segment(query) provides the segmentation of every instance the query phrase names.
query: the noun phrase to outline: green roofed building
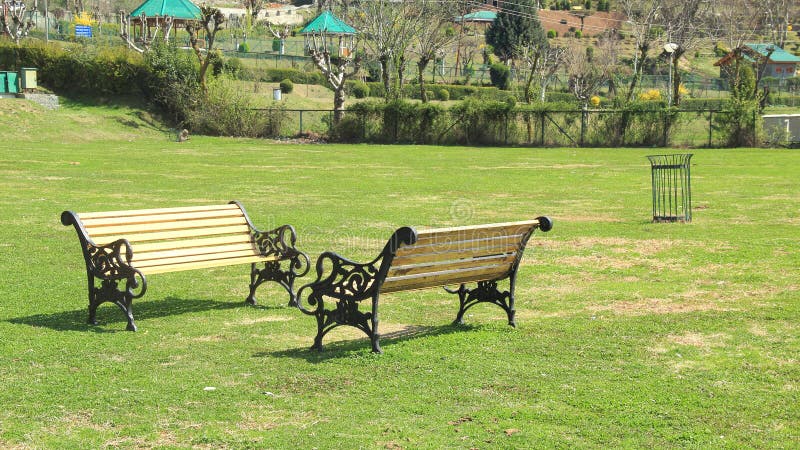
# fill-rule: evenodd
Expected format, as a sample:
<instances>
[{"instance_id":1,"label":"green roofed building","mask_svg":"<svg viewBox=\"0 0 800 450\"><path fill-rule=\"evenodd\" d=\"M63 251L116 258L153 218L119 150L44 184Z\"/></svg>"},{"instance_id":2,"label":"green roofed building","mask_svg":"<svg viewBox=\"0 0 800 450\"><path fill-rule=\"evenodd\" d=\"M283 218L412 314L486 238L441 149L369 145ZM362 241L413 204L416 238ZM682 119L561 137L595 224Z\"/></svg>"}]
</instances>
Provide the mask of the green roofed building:
<instances>
[{"instance_id":1,"label":"green roofed building","mask_svg":"<svg viewBox=\"0 0 800 450\"><path fill-rule=\"evenodd\" d=\"M138 51L143 52L160 32L165 40L168 40L173 29L183 27L189 22L200 20L202 16L201 9L189 0L147 0L134 10L128 16L122 18L120 35L130 46ZM131 33L131 24L133 29Z\"/></svg>"},{"instance_id":2,"label":"green roofed building","mask_svg":"<svg viewBox=\"0 0 800 450\"><path fill-rule=\"evenodd\" d=\"M332 35L353 35L358 32L351 26L347 24L329 11L325 11L321 14L300 31L301 34L322 33Z\"/></svg>"},{"instance_id":3,"label":"green roofed building","mask_svg":"<svg viewBox=\"0 0 800 450\"><path fill-rule=\"evenodd\" d=\"M129 14L132 17L145 17L149 18L158 16L162 18L168 16L173 18L173 20L199 20L201 16L200 8L189 0L147 0Z\"/></svg>"},{"instance_id":4,"label":"green roofed building","mask_svg":"<svg viewBox=\"0 0 800 450\"><path fill-rule=\"evenodd\" d=\"M455 17L454 22L461 26L468 26L473 25L478 28L483 29L484 32L497 18L497 11L480 10L461 16Z\"/></svg>"},{"instance_id":5,"label":"green roofed building","mask_svg":"<svg viewBox=\"0 0 800 450\"><path fill-rule=\"evenodd\" d=\"M337 55L341 58L349 58L355 45L355 37L357 30L337 17L329 11L324 11L299 32L305 36L305 47L307 54L311 48L320 49L324 46L330 54ZM321 42L316 42L317 38Z\"/></svg>"},{"instance_id":6,"label":"green roofed building","mask_svg":"<svg viewBox=\"0 0 800 450\"><path fill-rule=\"evenodd\" d=\"M455 23L466 22L485 22L490 24L496 20L497 16L497 12L491 11L482 10L471 13L455 18Z\"/></svg>"},{"instance_id":7,"label":"green roofed building","mask_svg":"<svg viewBox=\"0 0 800 450\"><path fill-rule=\"evenodd\" d=\"M753 64L757 70L763 70L763 77L790 78L798 75L798 65L800 65L800 58L775 45L759 43L760 44L746 44L738 49L745 60ZM720 67L720 76L725 79L728 75L728 65L733 62L736 53L733 51L713 64Z\"/></svg>"}]
</instances>

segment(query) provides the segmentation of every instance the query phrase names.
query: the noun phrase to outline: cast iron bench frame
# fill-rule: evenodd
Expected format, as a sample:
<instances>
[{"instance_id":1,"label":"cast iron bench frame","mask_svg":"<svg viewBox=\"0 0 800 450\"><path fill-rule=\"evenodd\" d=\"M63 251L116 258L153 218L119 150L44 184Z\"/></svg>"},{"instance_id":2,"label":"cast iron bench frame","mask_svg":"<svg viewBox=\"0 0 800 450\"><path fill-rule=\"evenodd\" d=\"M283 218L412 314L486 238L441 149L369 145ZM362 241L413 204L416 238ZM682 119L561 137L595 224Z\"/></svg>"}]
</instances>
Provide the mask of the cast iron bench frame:
<instances>
[{"instance_id":1,"label":"cast iron bench frame","mask_svg":"<svg viewBox=\"0 0 800 450\"><path fill-rule=\"evenodd\" d=\"M514 292L518 268L527 242L536 229L546 232L552 228L552 221L545 216L529 221L489 224L474 226L425 230L419 232L410 227L402 227L395 231L380 254L369 263L358 263L331 252L322 253L316 263L316 280L298 289L298 304L301 311L316 318L317 332L312 349L322 350L322 339L331 330L344 324L361 330L370 338L373 352L381 353L378 329L378 306L380 294L385 293L439 287L459 296L459 308L454 324L462 324L465 311L479 303L492 303L506 311L509 325L516 326L515 319ZM360 301L371 299L372 305L371 311L363 312L359 310ZM505 291L498 290L498 282L506 279L509 283L509 289ZM326 299L333 300L333 308L326 308ZM310 308L303 306L304 292L308 292L306 302ZM475 288L467 288L466 283L478 283ZM448 289L447 285L458 285L458 289Z\"/></svg>"},{"instance_id":2,"label":"cast iron bench frame","mask_svg":"<svg viewBox=\"0 0 800 450\"><path fill-rule=\"evenodd\" d=\"M61 221L64 226L74 226L83 252L88 280L89 324L96 324L96 310L101 303L110 302L121 308L128 322L125 330L136 331L132 308L132 299L141 298L147 291L147 275L241 264L251 264L249 294L245 301L253 306L256 302L255 291L265 281L275 281L289 293L289 306L298 306L293 282L308 272L310 265L308 256L295 248L297 236L292 225L284 225L269 231L261 231L254 227L243 206L235 200L225 205L219 205L82 213L63 211ZM283 261L289 261L286 269L280 268Z\"/></svg>"}]
</instances>

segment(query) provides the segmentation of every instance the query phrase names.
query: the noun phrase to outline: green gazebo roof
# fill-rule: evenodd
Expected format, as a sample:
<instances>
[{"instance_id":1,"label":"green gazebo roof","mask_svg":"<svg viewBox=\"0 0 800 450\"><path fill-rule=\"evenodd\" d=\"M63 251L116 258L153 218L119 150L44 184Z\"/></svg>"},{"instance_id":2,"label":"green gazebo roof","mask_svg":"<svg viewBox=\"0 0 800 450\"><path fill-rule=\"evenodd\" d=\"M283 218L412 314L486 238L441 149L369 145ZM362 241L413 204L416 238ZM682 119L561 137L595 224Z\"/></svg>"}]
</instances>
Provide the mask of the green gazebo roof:
<instances>
[{"instance_id":1,"label":"green gazebo roof","mask_svg":"<svg viewBox=\"0 0 800 450\"><path fill-rule=\"evenodd\" d=\"M144 14L148 17L161 16L159 17L171 16L177 19L192 20L201 18L201 12L200 8L189 0L147 0L130 14L133 17L138 17Z\"/></svg>"},{"instance_id":2,"label":"green gazebo roof","mask_svg":"<svg viewBox=\"0 0 800 450\"><path fill-rule=\"evenodd\" d=\"M357 32L354 28L344 22L329 11L325 11L300 31L301 34L305 34L323 32L334 34L356 34Z\"/></svg>"},{"instance_id":3,"label":"green gazebo roof","mask_svg":"<svg viewBox=\"0 0 800 450\"><path fill-rule=\"evenodd\" d=\"M476 22L493 22L497 17L497 13L493 11L480 10L482 11L478 11L455 18L455 22L469 21Z\"/></svg>"}]
</instances>

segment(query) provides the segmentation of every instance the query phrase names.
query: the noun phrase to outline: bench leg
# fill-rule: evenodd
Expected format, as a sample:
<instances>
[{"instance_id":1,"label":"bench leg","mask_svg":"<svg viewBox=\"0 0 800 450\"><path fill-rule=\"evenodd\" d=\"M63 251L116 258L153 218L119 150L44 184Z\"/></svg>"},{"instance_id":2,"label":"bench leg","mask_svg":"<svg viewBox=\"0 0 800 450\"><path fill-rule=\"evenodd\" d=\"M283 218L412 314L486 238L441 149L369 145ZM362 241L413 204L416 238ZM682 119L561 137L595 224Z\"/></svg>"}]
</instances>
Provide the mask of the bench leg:
<instances>
[{"instance_id":1,"label":"bench leg","mask_svg":"<svg viewBox=\"0 0 800 450\"><path fill-rule=\"evenodd\" d=\"M271 261L264 264L264 268L259 269L255 263L251 264L250 283L250 292L245 301L247 304L254 305L257 303L255 293L257 288L263 283L269 281L274 281L286 290L289 295L289 299L288 306L295 307L298 305L294 288L294 282L298 275L290 268L286 270L282 270L279 261ZM290 264L295 264L294 260L290 260Z\"/></svg>"},{"instance_id":2,"label":"bench leg","mask_svg":"<svg viewBox=\"0 0 800 450\"><path fill-rule=\"evenodd\" d=\"M510 280L511 284L509 291L502 292L497 289L497 280L478 282L477 287L469 289L462 283L457 290L445 289L451 293L458 294L459 298L459 310L453 324L458 325L464 325L463 317L466 311L473 306L479 303L491 303L501 307L506 312L510 326L515 327L515 315L513 289L514 289L514 275L512 275Z\"/></svg>"},{"instance_id":3,"label":"bench leg","mask_svg":"<svg viewBox=\"0 0 800 450\"><path fill-rule=\"evenodd\" d=\"M128 322L126 328L127 331L136 331L137 329L133 318L132 303L134 296L128 280L102 280L99 288L94 285L94 277L89 274L89 315L88 324L97 325L96 316L96 311L99 305L106 302L110 302L116 304L124 313ZM119 288L119 283L124 281L127 287L123 290Z\"/></svg>"},{"instance_id":4,"label":"bench leg","mask_svg":"<svg viewBox=\"0 0 800 450\"><path fill-rule=\"evenodd\" d=\"M382 353L379 341L377 310L377 297L373 299L373 309L371 313L365 313L358 310L358 302L350 299L336 300L336 308L332 310L325 309L323 299L316 297L309 302L316 307L314 311L302 310L308 314L313 314L317 322L317 332L311 349L322 351L323 347L322 341L325 335L334 328L344 325L352 326L361 330L369 337L372 345L372 351L376 353Z\"/></svg>"}]
</instances>

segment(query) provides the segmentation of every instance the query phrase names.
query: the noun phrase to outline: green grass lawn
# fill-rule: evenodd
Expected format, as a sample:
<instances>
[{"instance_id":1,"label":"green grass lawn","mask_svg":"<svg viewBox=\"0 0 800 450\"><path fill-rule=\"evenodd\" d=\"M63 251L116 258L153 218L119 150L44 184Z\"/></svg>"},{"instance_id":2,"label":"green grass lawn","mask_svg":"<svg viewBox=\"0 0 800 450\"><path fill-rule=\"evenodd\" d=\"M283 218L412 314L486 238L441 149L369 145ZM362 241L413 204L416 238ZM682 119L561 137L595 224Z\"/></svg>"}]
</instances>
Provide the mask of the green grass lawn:
<instances>
[{"instance_id":1,"label":"green grass lawn","mask_svg":"<svg viewBox=\"0 0 800 450\"><path fill-rule=\"evenodd\" d=\"M800 270L800 153L786 149L695 150L692 169L694 220L691 224L651 224L649 154L682 150L646 149L549 149L277 144L271 141L196 137L181 145L145 114L125 107L68 105L52 113L13 99L0 101L0 211L0 448L483 448L618 447L791 448L800 441ZM502 309L484 304L470 310L464 327L451 326L458 300L438 289L385 295L380 306L383 355L372 354L366 337L354 329L339 328L328 335L324 353L309 352L315 330L314 319L285 306L287 295L273 287L259 289L259 307L245 307L249 267L239 266L150 276L147 296L133 302L139 332L129 333L119 309L107 303L98 311L99 326L87 326L86 278L76 233L58 222L62 210L89 211L214 204L239 199L256 225L264 229L289 222L298 229L298 246L313 257L328 249L365 262L377 254L392 231L399 226L453 226L551 216L554 230L534 236L527 249L517 285L517 329L508 327Z\"/></svg>"}]
</instances>

